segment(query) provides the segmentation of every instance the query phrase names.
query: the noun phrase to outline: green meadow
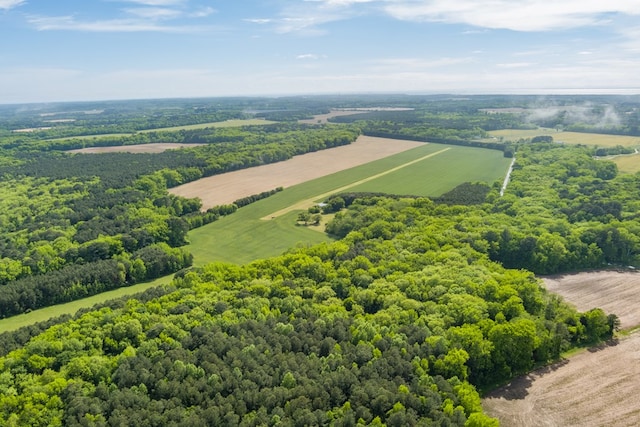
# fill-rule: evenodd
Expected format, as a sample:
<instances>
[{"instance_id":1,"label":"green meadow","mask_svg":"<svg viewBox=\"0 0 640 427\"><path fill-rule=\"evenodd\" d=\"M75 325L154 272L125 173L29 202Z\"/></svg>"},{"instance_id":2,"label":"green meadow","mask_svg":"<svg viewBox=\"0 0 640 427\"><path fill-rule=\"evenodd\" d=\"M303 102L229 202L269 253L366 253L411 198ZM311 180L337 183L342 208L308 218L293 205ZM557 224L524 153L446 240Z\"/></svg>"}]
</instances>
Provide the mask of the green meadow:
<instances>
[{"instance_id":1,"label":"green meadow","mask_svg":"<svg viewBox=\"0 0 640 427\"><path fill-rule=\"evenodd\" d=\"M239 209L236 213L200 228L193 230L189 233L189 249L194 255L194 264L201 265L215 261L242 263L277 255L298 244L314 244L330 240L329 236L296 224L297 210L278 216L269 215L308 198L321 203L323 194L344 191L364 191L423 196L438 196L464 182L484 181L490 183L503 180L511 160L503 157L501 151L435 144L426 144L420 147L373 162L290 187L275 195ZM434 155L417 162L411 162L430 154ZM380 175L375 179L367 181L373 175ZM393 172L383 174L395 168Z\"/></svg>"}]
</instances>

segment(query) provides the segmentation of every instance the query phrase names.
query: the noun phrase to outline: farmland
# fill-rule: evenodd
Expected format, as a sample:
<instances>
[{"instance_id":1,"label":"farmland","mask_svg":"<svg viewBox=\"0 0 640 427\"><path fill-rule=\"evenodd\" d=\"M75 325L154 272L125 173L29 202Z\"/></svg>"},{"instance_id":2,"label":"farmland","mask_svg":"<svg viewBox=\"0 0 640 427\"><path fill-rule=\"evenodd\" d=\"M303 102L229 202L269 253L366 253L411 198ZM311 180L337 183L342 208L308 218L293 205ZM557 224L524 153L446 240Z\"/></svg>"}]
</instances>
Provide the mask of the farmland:
<instances>
[{"instance_id":1,"label":"farmland","mask_svg":"<svg viewBox=\"0 0 640 427\"><path fill-rule=\"evenodd\" d=\"M632 154L630 155L626 155L616 156L611 159L618 167L621 172L634 174L640 171L640 154Z\"/></svg>"},{"instance_id":2,"label":"farmland","mask_svg":"<svg viewBox=\"0 0 640 427\"><path fill-rule=\"evenodd\" d=\"M198 266L213 261L224 261L242 263L279 254L298 243L310 244L328 241L328 237L302 226L295 226L295 212L291 208L301 202L310 201L320 202L331 193L343 191L387 191L391 193L422 196L437 196L465 181L484 181L492 184L492 179L498 180L503 179L509 164L509 159L502 158L501 152L463 147L449 147L438 144L428 144L420 143L418 147L395 155L295 185L275 195L240 209L234 214L195 230L189 232L190 250L194 255L194 261ZM422 157L426 158L405 168L399 168ZM482 159L478 162L483 167L470 167L475 159ZM308 202L296 208L302 210L310 206ZM369 177L385 174L365 183ZM395 168L399 169L392 173L383 174ZM454 153L443 159L445 153ZM274 181L270 188L280 184ZM416 181L424 184L416 186Z\"/></svg>"},{"instance_id":3,"label":"farmland","mask_svg":"<svg viewBox=\"0 0 640 427\"><path fill-rule=\"evenodd\" d=\"M483 401L483 406L488 413L500 419L502 425L506 427L531 427L543 425L582 426L632 426L640 424L640 409L637 404L637 397L640 392L640 385L637 380L639 374L640 333L636 331L612 344L576 354L552 366L543 368L513 381L507 385L490 393ZM633 328L640 325L640 275L634 272L601 271L549 277L544 279L547 289L561 295L583 311L597 306L618 314L623 328Z\"/></svg>"},{"instance_id":4,"label":"farmland","mask_svg":"<svg viewBox=\"0 0 640 427\"><path fill-rule=\"evenodd\" d=\"M347 169L401 152L406 150L424 145L424 143L412 141L402 141L360 136L354 143L348 145L301 155L284 162L280 162L209 177L170 189L170 193L184 197L199 197L202 201L204 210L217 205L232 203L237 199L273 189L277 187L287 187Z\"/></svg>"},{"instance_id":5,"label":"farmland","mask_svg":"<svg viewBox=\"0 0 640 427\"><path fill-rule=\"evenodd\" d=\"M148 144L128 145L115 146L95 147L82 148L82 149L69 150L69 152L76 153L114 153L118 152L123 153L159 153L167 150L198 146L203 144L191 144L169 143L152 143Z\"/></svg>"},{"instance_id":6,"label":"farmland","mask_svg":"<svg viewBox=\"0 0 640 427\"><path fill-rule=\"evenodd\" d=\"M542 135L548 135L553 137L554 141L569 144L582 144L591 146L606 147L612 147L616 146L631 147L640 146L640 138L636 136L615 135L596 133L567 132L546 128L524 130L510 129L491 131L489 133L492 137L515 141L522 138L524 139Z\"/></svg>"}]
</instances>

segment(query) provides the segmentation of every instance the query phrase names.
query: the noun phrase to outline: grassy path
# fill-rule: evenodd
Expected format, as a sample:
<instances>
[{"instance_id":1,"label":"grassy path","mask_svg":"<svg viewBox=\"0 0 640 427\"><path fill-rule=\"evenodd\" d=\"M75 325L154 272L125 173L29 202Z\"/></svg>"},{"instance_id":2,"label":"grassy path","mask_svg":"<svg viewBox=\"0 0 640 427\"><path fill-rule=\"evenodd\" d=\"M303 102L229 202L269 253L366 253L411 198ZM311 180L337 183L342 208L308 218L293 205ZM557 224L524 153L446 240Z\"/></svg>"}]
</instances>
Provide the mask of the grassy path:
<instances>
[{"instance_id":1,"label":"grassy path","mask_svg":"<svg viewBox=\"0 0 640 427\"><path fill-rule=\"evenodd\" d=\"M451 146L434 153L429 154L379 173L360 180L349 184L300 201L287 207L261 218L263 220L273 219L295 210L303 210L313 206L317 200L321 200L333 194L341 192L387 175L431 157L435 156L451 149Z\"/></svg>"},{"instance_id":2,"label":"grassy path","mask_svg":"<svg viewBox=\"0 0 640 427\"><path fill-rule=\"evenodd\" d=\"M79 309L90 308L97 304L102 303L109 300L140 293L150 288L170 283L174 275L169 275L152 281L121 288L71 302L43 308L8 318L0 319L0 333L11 331L43 321L66 314L75 314Z\"/></svg>"}]
</instances>

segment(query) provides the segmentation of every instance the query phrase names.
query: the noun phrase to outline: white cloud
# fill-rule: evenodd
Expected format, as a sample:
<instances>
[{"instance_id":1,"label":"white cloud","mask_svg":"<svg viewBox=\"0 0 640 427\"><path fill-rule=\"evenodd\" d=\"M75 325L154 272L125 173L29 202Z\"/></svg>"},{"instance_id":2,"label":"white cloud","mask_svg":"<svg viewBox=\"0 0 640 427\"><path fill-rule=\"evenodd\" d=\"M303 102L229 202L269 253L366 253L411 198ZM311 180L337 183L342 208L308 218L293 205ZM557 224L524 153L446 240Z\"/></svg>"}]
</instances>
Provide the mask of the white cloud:
<instances>
[{"instance_id":1,"label":"white cloud","mask_svg":"<svg viewBox=\"0 0 640 427\"><path fill-rule=\"evenodd\" d=\"M433 59L417 58L395 58L383 59L376 62L380 68L409 70L426 69L452 66L472 62L473 58L465 57L456 58L448 57L444 57L442 58Z\"/></svg>"},{"instance_id":2,"label":"white cloud","mask_svg":"<svg viewBox=\"0 0 640 427\"><path fill-rule=\"evenodd\" d=\"M0 0L0 9L7 10L17 7L26 2L24 1L26 0Z\"/></svg>"},{"instance_id":3,"label":"white cloud","mask_svg":"<svg viewBox=\"0 0 640 427\"><path fill-rule=\"evenodd\" d=\"M125 9L124 11L129 14L142 18L151 19L172 19L181 16L182 12L174 9L153 7L148 7L144 8L133 8Z\"/></svg>"},{"instance_id":4,"label":"white cloud","mask_svg":"<svg viewBox=\"0 0 640 427\"><path fill-rule=\"evenodd\" d=\"M297 56L296 55L296 59L303 60L317 60L321 58L321 56L316 54L312 54L308 53L310 54L301 54Z\"/></svg>"},{"instance_id":5,"label":"white cloud","mask_svg":"<svg viewBox=\"0 0 640 427\"><path fill-rule=\"evenodd\" d=\"M246 22L258 24L262 24L260 25L267 24L273 22L273 20L268 18L248 18L243 20Z\"/></svg>"},{"instance_id":6,"label":"white cloud","mask_svg":"<svg viewBox=\"0 0 640 427\"><path fill-rule=\"evenodd\" d=\"M121 1L125 1L138 4L149 6L172 6L184 4L186 0L119 0Z\"/></svg>"},{"instance_id":7,"label":"white cloud","mask_svg":"<svg viewBox=\"0 0 640 427\"><path fill-rule=\"evenodd\" d=\"M466 24L484 28L507 29L518 31L543 31L602 24L606 15L615 14L638 15L640 10L637 0L565 0L554 2L545 0L391 0L386 3L385 10L392 16L400 20L441 22Z\"/></svg>"},{"instance_id":8,"label":"white cloud","mask_svg":"<svg viewBox=\"0 0 640 427\"><path fill-rule=\"evenodd\" d=\"M532 66L536 64L525 62L516 62L514 63L502 63L496 64L497 67L504 68L526 68Z\"/></svg>"},{"instance_id":9,"label":"white cloud","mask_svg":"<svg viewBox=\"0 0 640 427\"><path fill-rule=\"evenodd\" d=\"M119 19L92 21L77 21L73 16L41 17L33 16L28 19L30 24L40 31L62 30L92 32L156 32L179 33L185 33L205 31L212 29L208 27L188 26L171 26L161 25L152 20L147 21L136 19Z\"/></svg>"}]
</instances>

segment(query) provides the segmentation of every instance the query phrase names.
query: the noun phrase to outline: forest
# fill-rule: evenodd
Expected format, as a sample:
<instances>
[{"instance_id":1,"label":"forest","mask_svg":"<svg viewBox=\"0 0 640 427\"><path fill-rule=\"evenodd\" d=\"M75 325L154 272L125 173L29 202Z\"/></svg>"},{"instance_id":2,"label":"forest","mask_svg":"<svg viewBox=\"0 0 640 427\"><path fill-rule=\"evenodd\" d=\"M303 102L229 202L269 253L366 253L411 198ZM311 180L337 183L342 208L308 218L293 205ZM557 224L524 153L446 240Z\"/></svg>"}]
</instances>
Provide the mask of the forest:
<instances>
[{"instance_id":1,"label":"forest","mask_svg":"<svg viewBox=\"0 0 640 427\"><path fill-rule=\"evenodd\" d=\"M284 121L275 125L111 136L113 144L177 141L208 144L156 154L68 154L69 140L59 138L81 130L43 130L18 136L11 130L41 125L42 115L13 113L4 105L1 122L0 315L4 317L176 272L172 285L0 336L0 425L438 425L438 426L498 426L498 421L483 414L479 393L520 374L560 358L563 352L612 338L618 327L617 315L596 308L581 314L557 296L545 291L536 275L616 266L640 266L639 176L620 174L614 163L594 158L596 147L560 145L546 138L495 143L487 148L502 149L515 163L505 195L499 195L501 183L467 183L435 199L392 194L342 194L326 202L337 212L325 230L336 239L317 246L298 246L277 257L242 265L216 263L189 269L193 259L184 246L187 231L273 192L248 197L236 205L201 212L199 201L168 195L167 188L205 176L281 160L301 153L348 144L361 133L382 132L408 138L443 138L441 142L481 144L486 132L501 126L536 126L521 114L483 112L481 108L531 107L535 100L527 97L474 97L468 103L435 97L390 96L387 105L414 108L386 116L381 111L326 125L299 125L289 118L346 106L357 107L385 102L383 97L244 100L204 103L202 118L134 119L138 113L154 106L140 100L120 110L129 129L273 111ZM69 105L65 117L91 115L81 126L87 131L100 122L91 122L93 115L86 112L115 106ZM619 111L634 111L637 117L637 100L606 98ZM620 133L632 127L632 113L620 124ZM569 99L561 97L555 103L568 105ZM166 102L190 105L187 100Z\"/></svg>"}]
</instances>

